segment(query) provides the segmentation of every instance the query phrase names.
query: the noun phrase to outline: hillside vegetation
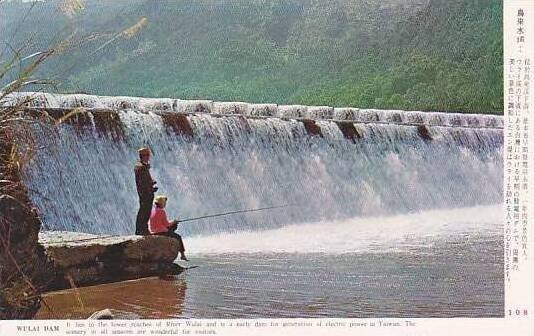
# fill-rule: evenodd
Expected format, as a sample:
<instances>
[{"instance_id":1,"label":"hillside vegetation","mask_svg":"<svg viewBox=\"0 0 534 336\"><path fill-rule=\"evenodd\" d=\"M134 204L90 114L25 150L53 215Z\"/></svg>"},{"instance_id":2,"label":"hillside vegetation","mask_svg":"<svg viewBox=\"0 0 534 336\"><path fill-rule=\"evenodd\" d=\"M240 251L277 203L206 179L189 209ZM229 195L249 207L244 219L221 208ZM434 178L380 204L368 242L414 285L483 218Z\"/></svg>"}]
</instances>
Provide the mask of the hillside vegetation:
<instances>
[{"instance_id":1,"label":"hillside vegetation","mask_svg":"<svg viewBox=\"0 0 534 336\"><path fill-rule=\"evenodd\" d=\"M85 9L67 16L60 8L63 1L46 1L36 4L22 23L29 3L9 2L0 3L0 41L15 45L29 44L26 52L30 53L66 39L70 42L61 56L49 62L42 70L45 74L53 74L61 83L57 90L64 92L82 92L110 95L125 95L300 104L419 110L503 113L502 82L502 1L498 0L254 0L172 0L154 1L144 0L98 1L83 1ZM123 33L128 27L137 27L137 29Z\"/></svg>"}]
</instances>

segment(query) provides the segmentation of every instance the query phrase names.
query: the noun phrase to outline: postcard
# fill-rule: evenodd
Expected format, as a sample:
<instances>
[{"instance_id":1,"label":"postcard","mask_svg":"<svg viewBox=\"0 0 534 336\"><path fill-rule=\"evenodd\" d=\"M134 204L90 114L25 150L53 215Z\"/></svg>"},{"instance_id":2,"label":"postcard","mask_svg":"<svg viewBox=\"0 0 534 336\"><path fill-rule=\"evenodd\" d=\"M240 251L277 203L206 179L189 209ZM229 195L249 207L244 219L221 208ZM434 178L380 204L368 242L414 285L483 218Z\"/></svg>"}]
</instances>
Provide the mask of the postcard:
<instances>
[{"instance_id":1,"label":"postcard","mask_svg":"<svg viewBox=\"0 0 534 336\"><path fill-rule=\"evenodd\" d=\"M161 0L0 0L0 335L455 335L532 335L534 331L534 260L529 252L534 238L532 184L534 163L531 66L534 59L534 3L526 0Z\"/></svg>"}]
</instances>

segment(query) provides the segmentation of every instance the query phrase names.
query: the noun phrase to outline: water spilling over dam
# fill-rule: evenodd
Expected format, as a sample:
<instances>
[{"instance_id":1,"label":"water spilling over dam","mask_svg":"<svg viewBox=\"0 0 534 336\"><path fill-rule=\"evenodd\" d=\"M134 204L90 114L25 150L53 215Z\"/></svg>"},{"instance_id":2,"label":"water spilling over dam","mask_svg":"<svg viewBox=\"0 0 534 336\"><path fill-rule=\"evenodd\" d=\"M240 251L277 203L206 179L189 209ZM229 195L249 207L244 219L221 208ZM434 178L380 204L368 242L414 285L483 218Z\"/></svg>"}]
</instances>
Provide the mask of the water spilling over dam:
<instances>
[{"instance_id":1,"label":"water spilling over dam","mask_svg":"<svg viewBox=\"0 0 534 336\"><path fill-rule=\"evenodd\" d=\"M169 196L168 215L185 218L232 210L274 205L295 204L299 206L264 212L209 219L184 224L180 230L186 235L202 235L225 232L273 229L291 224L358 217L397 215L427 210L467 207L502 203L503 148L503 120L499 116L375 110L243 103L74 95L32 94L27 106L59 118L74 108L83 107L85 111L70 118L55 131L35 130L36 135L41 146L30 164L25 167L25 178L33 201L40 211L46 229L119 234L133 233L138 203L133 173L138 147L147 145L153 150L152 173L160 188L158 192ZM2 104L10 104L30 94L17 94Z\"/></svg>"}]
</instances>

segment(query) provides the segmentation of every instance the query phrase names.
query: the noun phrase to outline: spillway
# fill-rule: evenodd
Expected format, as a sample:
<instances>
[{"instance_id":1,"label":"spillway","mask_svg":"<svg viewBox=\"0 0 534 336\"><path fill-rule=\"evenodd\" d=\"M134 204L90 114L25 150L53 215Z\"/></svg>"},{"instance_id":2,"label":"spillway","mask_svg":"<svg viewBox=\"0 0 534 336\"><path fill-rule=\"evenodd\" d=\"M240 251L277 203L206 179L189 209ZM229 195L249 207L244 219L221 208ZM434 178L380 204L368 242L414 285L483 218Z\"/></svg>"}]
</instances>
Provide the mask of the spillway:
<instances>
[{"instance_id":1,"label":"spillway","mask_svg":"<svg viewBox=\"0 0 534 336\"><path fill-rule=\"evenodd\" d=\"M139 146L148 146L153 150L152 175L158 181L159 193L169 196L168 213L170 217L186 218L227 211L277 205L294 204L298 206L184 223L180 230L187 236L243 231L262 231L304 223L407 214L424 211L501 204L503 196L503 118L498 116L449 113L372 110L294 105L254 104L239 102L186 101L177 99L161 99L32 93L20 93L8 97L2 104L13 104L23 100L29 110L44 112L57 119L77 108L83 109L56 128L35 127L34 133L39 149L24 170L24 178L34 203L40 211L45 229L105 233L130 234L134 232L138 203L133 172Z\"/></svg>"}]
</instances>

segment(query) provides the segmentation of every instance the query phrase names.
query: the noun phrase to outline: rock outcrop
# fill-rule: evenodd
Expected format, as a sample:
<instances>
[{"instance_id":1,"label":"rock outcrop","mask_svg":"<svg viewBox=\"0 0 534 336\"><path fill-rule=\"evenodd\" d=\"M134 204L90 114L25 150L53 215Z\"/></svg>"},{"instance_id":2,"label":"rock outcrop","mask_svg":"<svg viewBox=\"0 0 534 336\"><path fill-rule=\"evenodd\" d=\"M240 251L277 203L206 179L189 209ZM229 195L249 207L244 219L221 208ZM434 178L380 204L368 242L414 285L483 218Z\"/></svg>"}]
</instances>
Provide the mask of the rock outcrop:
<instances>
[{"instance_id":1,"label":"rock outcrop","mask_svg":"<svg viewBox=\"0 0 534 336\"><path fill-rule=\"evenodd\" d=\"M46 254L53 266L55 274L47 290L52 290L98 284L157 275L178 274L184 269L172 262L178 257L178 242L172 238L161 236L102 236L75 232L49 231L39 233L39 242L44 246Z\"/></svg>"},{"instance_id":2,"label":"rock outcrop","mask_svg":"<svg viewBox=\"0 0 534 336\"><path fill-rule=\"evenodd\" d=\"M27 190L21 181L20 172L20 166L24 163L24 159L15 143L15 130L9 127L0 127L0 134L0 319L27 319L32 318L40 307L40 294L49 278L47 264L43 249L38 243L38 233L41 226L41 222L28 196Z\"/></svg>"}]
</instances>

